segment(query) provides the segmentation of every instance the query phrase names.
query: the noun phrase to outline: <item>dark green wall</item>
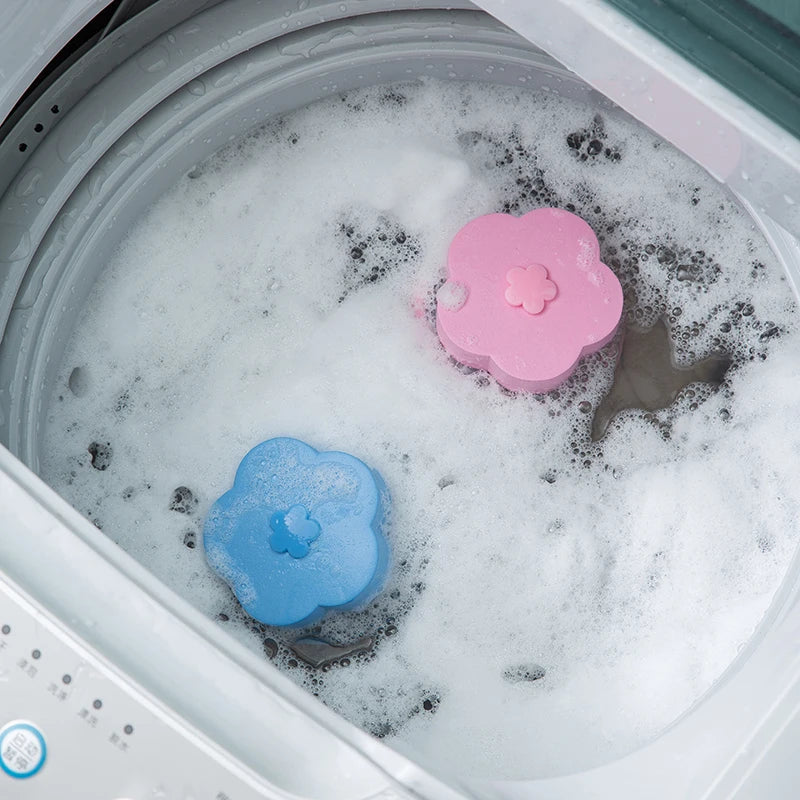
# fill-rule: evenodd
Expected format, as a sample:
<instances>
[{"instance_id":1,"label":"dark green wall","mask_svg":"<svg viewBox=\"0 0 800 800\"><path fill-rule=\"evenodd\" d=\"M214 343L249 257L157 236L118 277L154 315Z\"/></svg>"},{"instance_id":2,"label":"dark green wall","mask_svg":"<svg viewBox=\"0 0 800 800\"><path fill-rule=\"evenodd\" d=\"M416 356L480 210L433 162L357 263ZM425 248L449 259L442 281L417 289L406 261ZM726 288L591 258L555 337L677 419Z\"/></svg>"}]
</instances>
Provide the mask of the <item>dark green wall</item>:
<instances>
[{"instance_id":1,"label":"dark green wall","mask_svg":"<svg viewBox=\"0 0 800 800\"><path fill-rule=\"evenodd\" d=\"M786 26L796 33L800 35L800 2L797 0L748 0L748 5L768 15L778 22Z\"/></svg>"},{"instance_id":2,"label":"dark green wall","mask_svg":"<svg viewBox=\"0 0 800 800\"><path fill-rule=\"evenodd\" d=\"M800 0L607 0L689 60L796 136L800 138Z\"/></svg>"}]
</instances>

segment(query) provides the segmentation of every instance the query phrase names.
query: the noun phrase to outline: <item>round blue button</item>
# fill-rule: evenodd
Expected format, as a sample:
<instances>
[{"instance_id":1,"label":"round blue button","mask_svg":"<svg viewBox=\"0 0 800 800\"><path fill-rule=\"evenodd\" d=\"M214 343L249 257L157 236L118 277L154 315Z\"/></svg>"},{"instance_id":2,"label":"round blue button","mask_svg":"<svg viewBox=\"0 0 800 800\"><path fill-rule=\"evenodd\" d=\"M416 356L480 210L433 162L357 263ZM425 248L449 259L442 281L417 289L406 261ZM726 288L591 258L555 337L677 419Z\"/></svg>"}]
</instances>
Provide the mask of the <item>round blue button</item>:
<instances>
[{"instance_id":1,"label":"round blue button","mask_svg":"<svg viewBox=\"0 0 800 800\"><path fill-rule=\"evenodd\" d=\"M47 750L44 738L40 730L32 724L24 721L17 721L6 724L0 731L0 766L5 773L14 778L22 779L34 776L42 767L46 759Z\"/></svg>"}]
</instances>

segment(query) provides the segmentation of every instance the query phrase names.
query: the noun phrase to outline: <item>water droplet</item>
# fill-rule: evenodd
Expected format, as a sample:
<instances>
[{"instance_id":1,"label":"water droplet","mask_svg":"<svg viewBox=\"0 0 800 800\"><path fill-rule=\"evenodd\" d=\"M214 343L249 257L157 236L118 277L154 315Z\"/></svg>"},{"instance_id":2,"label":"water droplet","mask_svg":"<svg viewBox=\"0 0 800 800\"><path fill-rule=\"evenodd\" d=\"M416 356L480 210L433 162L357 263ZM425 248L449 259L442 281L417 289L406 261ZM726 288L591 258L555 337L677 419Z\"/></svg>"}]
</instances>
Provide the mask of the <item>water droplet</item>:
<instances>
[{"instance_id":1,"label":"water droplet","mask_svg":"<svg viewBox=\"0 0 800 800\"><path fill-rule=\"evenodd\" d=\"M90 197L95 197L102 186L107 176L105 172L102 168L97 168L90 173L90 177L88 183L88 189Z\"/></svg>"},{"instance_id":2,"label":"water droplet","mask_svg":"<svg viewBox=\"0 0 800 800\"><path fill-rule=\"evenodd\" d=\"M189 93L195 96L203 96L206 91L205 85L202 80L198 79L193 79L187 86Z\"/></svg>"},{"instance_id":3,"label":"water droplet","mask_svg":"<svg viewBox=\"0 0 800 800\"><path fill-rule=\"evenodd\" d=\"M43 172L36 167L25 172L18 180L15 189L15 193L17 197L26 197L30 195L35 191L43 176Z\"/></svg>"},{"instance_id":4,"label":"water droplet","mask_svg":"<svg viewBox=\"0 0 800 800\"><path fill-rule=\"evenodd\" d=\"M222 88L233 83L236 78L241 74L243 67L239 60L229 62L222 67L218 68L213 74L212 81L212 85L216 88Z\"/></svg>"},{"instance_id":5,"label":"water droplet","mask_svg":"<svg viewBox=\"0 0 800 800\"><path fill-rule=\"evenodd\" d=\"M83 155L88 152L99 134L104 130L106 121L104 109L99 117L89 117L79 120L76 124L58 128L59 136L57 148L59 157L67 164L71 164Z\"/></svg>"},{"instance_id":6,"label":"water droplet","mask_svg":"<svg viewBox=\"0 0 800 800\"><path fill-rule=\"evenodd\" d=\"M129 158L138 155L141 151L143 143L143 138L134 132L132 132L121 138L116 147L117 151L121 156Z\"/></svg>"},{"instance_id":7,"label":"water droplet","mask_svg":"<svg viewBox=\"0 0 800 800\"><path fill-rule=\"evenodd\" d=\"M76 220L72 213L66 213L61 215L60 220L60 227L63 231L68 232L73 228Z\"/></svg>"},{"instance_id":8,"label":"water droplet","mask_svg":"<svg viewBox=\"0 0 800 800\"><path fill-rule=\"evenodd\" d=\"M5 263L14 262L25 258L31 253L31 246L30 235L28 229L21 225L10 223L0 223L0 262Z\"/></svg>"},{"instance_id":9,"label":"water droplet","mask_svg":"<svg viewBox=\"0 0 800 800\"><path fill-rule=\"evenodd\" d=\"M168 49L163 44L155 44L144 51L137 57L137 62L142 69L148 73L153 73L161 71L167 67L169 63L170 57Z\"/></svg>"}]
</instances>

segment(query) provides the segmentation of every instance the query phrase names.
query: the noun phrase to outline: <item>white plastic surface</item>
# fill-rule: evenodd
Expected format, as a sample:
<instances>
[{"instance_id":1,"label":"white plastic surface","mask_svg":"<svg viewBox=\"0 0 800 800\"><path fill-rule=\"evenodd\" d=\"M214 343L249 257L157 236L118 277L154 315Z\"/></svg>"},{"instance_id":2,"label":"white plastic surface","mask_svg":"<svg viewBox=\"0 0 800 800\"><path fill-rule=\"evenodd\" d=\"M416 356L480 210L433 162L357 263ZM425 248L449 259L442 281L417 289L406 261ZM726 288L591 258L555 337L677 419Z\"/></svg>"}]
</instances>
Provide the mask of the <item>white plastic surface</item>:
<instances>
[{"instance_id":1,"label":"white plastic surface","mask_svg":"<svg viewBox=\"0 0 800 800\"><path fill-rule=\"evenodd\" d=\"M601 0L550 0L541 3L528 0L474 0L480 6L557 59L577 75L696 160L713 175L797 236L800 232L800 142L780 127L616 10Z\"/></svg>"},{"instance_id":2,"label":"white plastic surface","mask_svg":"<svg viewBox=\"0 0 800 800\"><path fill-rule=\"evenodd\" d=\"M0 124L5 119L16 103L41 71L75 34L103 9L110 4L111 0L1 0L0 5Z\"/></svg>"},{"instance_id":3,"label":"white plastic surface","mask_svg":"<svg viewBox=\"0 0 800 800\"><path fill-rule=\"evenodd\" d=\"M170 592L105 537L0 446L0 618L21 636L21 650L0 644L0 726L17 717L36 721L50 738L48 763L41 775L57 774L58 739L75 759L79 752L103 759L117 775L125 772L109 738L128 723L170 745L149 756L152 768L130 768L128 795L139 800L160 783L176 786L179 773L189 785L200 766L212 759L256 792L238 794L219 787L209 800L246 800L256 797L332 800L400 800L410 796L401 785L424 785L426 797L449 800L460 797L402 756L350 725L235 641L219 642L220 629ZM80 723L93 729L102 725L93 703L100 691L111 693L124 713L103 723L103 737L78 744L87 733L70 715L51 717L46 704L56 702L74 710ZM49 686L64 673L77 674L82 670L82 700L53 697ZM67 759L60 780L85 781L80 797L96 800L85 792L105 785ZM34 800L68 796L63 793L13 794L0 782L0 796ZM162 797L205 800L206 794L184 795L172 789ZM50 650L59 669L40 676ZM167 596L172 611L183 609L181 619L158 600ZM94 726L80 712L98 717ZM41 659L31 659L34 648L41 651Z\"/></svg>"},{"instance_id":4,"label":"white plastic surface","mask_svg":"<svg viewBox=\"0 0 800 800\"><path fill-rule=\"evenodd\" d=\"M0 578L0 674L4 683L0 713L0 797L24 799L67 797L78 787L84 800L106 800L111 797L150 798L154 789L160 787L166 797L191 797L201 800L280 798L286 795L275 792L185 725L118 675L84 647L78 645L50 619ZM87 766L76 771L76 763Z\"/></svg>"}]
</instances>

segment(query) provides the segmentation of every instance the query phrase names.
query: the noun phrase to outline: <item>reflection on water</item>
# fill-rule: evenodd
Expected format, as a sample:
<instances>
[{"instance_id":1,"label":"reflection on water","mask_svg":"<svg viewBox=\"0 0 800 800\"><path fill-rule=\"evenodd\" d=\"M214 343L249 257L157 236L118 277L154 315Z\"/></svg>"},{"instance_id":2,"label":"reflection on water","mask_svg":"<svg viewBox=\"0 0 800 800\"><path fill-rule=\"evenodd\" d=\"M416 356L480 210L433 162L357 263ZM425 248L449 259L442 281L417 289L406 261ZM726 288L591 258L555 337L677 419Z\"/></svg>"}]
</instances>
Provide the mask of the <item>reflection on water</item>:
<instances>
[{"instance_id":1,"label":"reflection on water","mask_svg":"<svg viewBox=\"0 0 800 800\"><path fill-rule=\"evenodd\" d=\"M628 409L639 409L651 411L667 408L684 388L693 383L703 383L718 387L722 382L732 361L725 353L714 354L687 367L677 366L674 362L669 334L664 320L659 320L652 328L644 330L633 327L626 331L619 360L611 389L598 406L592 425L592 440L597 441L604 436L612 419L621 411Z\"/></svg>"}]
</instances>

